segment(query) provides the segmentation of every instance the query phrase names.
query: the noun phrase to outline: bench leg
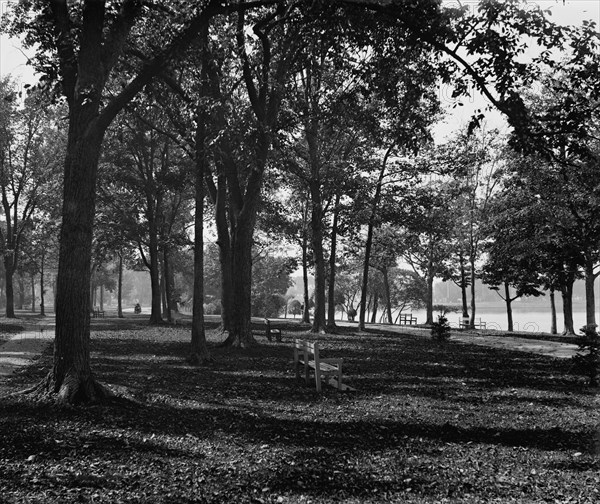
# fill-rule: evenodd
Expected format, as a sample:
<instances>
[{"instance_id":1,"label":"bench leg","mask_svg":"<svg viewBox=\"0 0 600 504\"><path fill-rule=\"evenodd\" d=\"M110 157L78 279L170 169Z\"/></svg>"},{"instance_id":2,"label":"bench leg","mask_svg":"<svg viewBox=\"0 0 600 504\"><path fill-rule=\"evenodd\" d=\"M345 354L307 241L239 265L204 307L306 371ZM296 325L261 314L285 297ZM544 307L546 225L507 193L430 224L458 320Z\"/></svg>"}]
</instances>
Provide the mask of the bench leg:
<instances>
[{"instance_id":1,"label":"bench leg","mask_svg":"<svg viewBox=\"0 0 600 504\"><path fill-rule=\"evenodd\" d=\"M321 374L319 370L317 369L315 369L315 374L316 390L317 392L321 392L322 389L321 384Z\"/></svg>"}]
</instances>

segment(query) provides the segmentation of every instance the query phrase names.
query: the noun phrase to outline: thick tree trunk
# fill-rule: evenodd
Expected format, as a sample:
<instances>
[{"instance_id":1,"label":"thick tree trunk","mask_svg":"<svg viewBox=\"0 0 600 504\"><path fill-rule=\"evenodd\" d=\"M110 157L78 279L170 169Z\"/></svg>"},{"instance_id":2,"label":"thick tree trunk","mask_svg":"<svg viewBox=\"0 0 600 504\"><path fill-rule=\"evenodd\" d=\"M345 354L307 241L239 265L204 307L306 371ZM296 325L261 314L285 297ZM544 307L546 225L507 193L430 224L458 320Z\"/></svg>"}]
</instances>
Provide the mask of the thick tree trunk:
<instances>
[{"instance_id":1,"label":"thick tree trunk","mask_svg":"<svg viewBox=\"0 0 600 504\"><path fill-rule=\"evenodd\" d=\"M332 331L336 328L335 319L335 288L336 266L337 238L339 213L339 208L341 196L337 193L335 201L332 229L331 243L329 263L329 274L328 297L328 312L327 331Z\"/></svg>"},{"instance_id":2,"label":"thick tree trunk","mask_svg":"<svg viewBox=\"0 0 600 504\"><path fill-rule=\"evenodd\" d=\"M124 318L122 307L122 296L123 274L123 257L120 252L118 255L118 280L117 305L118 303L117 310L117 314L118 318Z\"/></svg>"},{"instance_id":3,"label":"thick tree trunk","mask_svg":"<svg viewBox=\"0 0 600 504\"><path fill-rule=\"evenodd\" d=\"M231 321L230 335L224 344L244 348L254 345L254 340L251 328L251 293L252 271L252 243L253 227L248 224L243 225L239 223L232 242L233 246L232 254L233 264L233 287Z\"/></svg>"},{"instance_id":4,"label":"thick tree trunk","mask_svg":"<svg viewBox=\"0 0 600 504\"><path fill-rule=\"evenodd\" d=\"M557 314L555 300L555 293L554 288L550 288L550 294L549 292L551 311L551 331L550 329L551 334L557 334Z\"/></svg>"},{"instance_id":5,"label":"thick tree trunk","mask_svg":"<svg viewBox=\"0 0 600 504\"><path fill-rule=\"evenodd\" d=\"M93 221L95 208L95 190L98 161L103 132L95 131L87 124L80 124L72 111L71 113L68 145L65 163L64 192L56 300L56 332L54 346L54 366L46 381L46 389L58 396L59 401L69 403L91 402L105 397L105 391L94 379L90 366L90 307L89 302ZM81 136L82 132L87 132L87 136Z\"/></svg>"},{"instance_id":6,"label":"thick tree trunk","mask_svg":"<svg viewBox=\"0 0 600 504\"><path fill-rule=\"evenodd\" d=\"M512 305L512 299L510 296L510 288L507 282L504 284L505 292L505 301L507 313L508 325L508 332L513 332L514 328L513 322Z\"/></svg>"},{"instance_id":7,"label":"thick tree trunk","mask_svg":"<svg viewBox=\"0 0 600 504\"><path fill-rule=\"evenodd\" d=\"M586 253L584 271L585 269L585 283L586 305L586 325L596 325L595 306L595 297L594 286L595 282L594 267L594 260L590 253Z\"/></svg>"}]
</instances>

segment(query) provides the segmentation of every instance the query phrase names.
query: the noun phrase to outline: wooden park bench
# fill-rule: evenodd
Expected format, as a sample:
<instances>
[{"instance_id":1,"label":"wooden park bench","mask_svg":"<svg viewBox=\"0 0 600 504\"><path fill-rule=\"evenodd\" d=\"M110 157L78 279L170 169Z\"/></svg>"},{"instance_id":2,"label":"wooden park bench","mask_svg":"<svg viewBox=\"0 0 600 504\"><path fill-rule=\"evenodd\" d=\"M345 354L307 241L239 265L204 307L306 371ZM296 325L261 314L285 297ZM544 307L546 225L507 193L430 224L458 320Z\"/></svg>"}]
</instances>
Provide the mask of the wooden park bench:
<instances>
[{"instance_id":1,"label":"wooden park bench","mask_svg":"<svg viewBox=\"0 0 600 504\"><path fill-rule=\"evenodd\" d=\"M342 391L355 390L342 383L342 367L343 359L339 358L331 359L322 359L320 356L318 343L309 341L294 339L294 363L296 378L300 379L300 368L303 367L305 380L307 384L310 382L310 372L314 374L317 392L321 392L323 379L327 379L327 383Z\"/></svg>"},{"instance_id":2,"label":"wooden park bench","mask_svg":"<svg viewBox=\"0 0 600 504\"><path fill-rule=\"evenodd\" d=\"M402 325L410 325L417 324L417 318L415 317L411 314L400 314L399 317L399 324Z\"/></svg>"},{"instance_id":3,"label":"wooden park bench","mask_svg":"<svg viewBox=\"0 0 600 504\"><path fill-rule=\"evenodd\" d=\"M486 329L486 322L481 320L481 318L475 320L474 327L476 329ZM464 329L470 328L469 327L469 321L470 320L461 318L459 321L459 328Z\"/></svg>"},{"instance_id":4,"label":"wooden park bench","mask_svg":"<svg viewBox=\"0 0 600 504\"><path fill-rule=\"evenodd\" d=\"M104 310L102 310L98 308L94 308L92 312L92 317L95 318L104 318L105 314Z\"/></svg>"},{"instance_id":5,"label":"wooden park bench","mask_svg":"<svg viewBox=\"0 0 600 504\"><path fill-rule=\"evenodd\" d=\"M277 342L281 342L282 340L282 333L281 329L271 327L271 321L266 318L263 320L265 321L266 329L266 336L268 340L268 341L272 341L272 336L275 336Z\"/></svg>"}]
</instances>

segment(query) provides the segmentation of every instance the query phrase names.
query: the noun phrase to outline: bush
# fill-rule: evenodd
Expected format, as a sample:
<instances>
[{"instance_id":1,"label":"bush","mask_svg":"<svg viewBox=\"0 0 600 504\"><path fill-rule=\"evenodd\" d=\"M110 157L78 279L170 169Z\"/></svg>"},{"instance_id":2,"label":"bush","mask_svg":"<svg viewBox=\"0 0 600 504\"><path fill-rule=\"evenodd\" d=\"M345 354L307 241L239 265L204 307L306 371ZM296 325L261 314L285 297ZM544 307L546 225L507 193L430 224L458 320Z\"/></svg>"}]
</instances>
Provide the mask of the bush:
<instances>
[{"instance_id":1,"label":"bush","mask_svg":"<svg viewBox=\"0 0 600 504\"><path fill-rule=\"evenodd\" d=\"M597 331L595 324L589 324L580 329L583 334L577 341L579 346L578 353L573 358L578 371L589 378L589 385L592 387L599 387L599 382L598 378L600 374L600 336Z\"/></svg>"},{"instance_id":2,"label":"bush","mask_svg":"<svg viewBox=\"0 0 600 504\"><path fill-rule=\"evenodd\" d=\"M210 302L212 303L205 304L204 307L204 313L207 315L220 315L221 313L221 306L220 302L214 303Z\"/></svg>"},{"instance_id":3,"label":"bush","mask_svg":"<svg viewBox=\"0 0 600 504\"><path fill-rule=\"evenodd\" d=\"M433 323L431 328L431 332L432 338L439 342L447 341L450 337L450 326L447 318L442 314L438 316L438 321Z\"/></svg>"}]
</instances>

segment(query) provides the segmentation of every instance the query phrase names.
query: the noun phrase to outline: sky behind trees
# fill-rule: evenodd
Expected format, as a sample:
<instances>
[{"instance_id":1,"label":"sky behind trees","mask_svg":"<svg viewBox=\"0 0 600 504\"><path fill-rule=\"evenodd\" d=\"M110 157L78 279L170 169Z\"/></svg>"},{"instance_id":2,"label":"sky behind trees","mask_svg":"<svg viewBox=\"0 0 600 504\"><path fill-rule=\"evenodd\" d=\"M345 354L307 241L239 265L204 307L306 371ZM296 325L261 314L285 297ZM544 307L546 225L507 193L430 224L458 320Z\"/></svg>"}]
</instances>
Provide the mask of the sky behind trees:
<instances>
[{"instance_id":1,"label":"sky behind trees","mask_svg":"<svg viewBox=\"0 0 600 504\"><path fill-rule=\"evenodd\" d=\"M473 90L471 97L460 99L462 105L458 105L458 99L452 98L452 89L445 85L439 89L441 101L446 107L447 116L433 127L435 141L441 142L456 129L468 123L476 110L486 106L486 102L481 96L477 90ZM584 20L594 20L600 27L600 2L596 0L537 0L532 3L552 12L552 20L563 25L573 24L578 25ZM22 50L18 40L8 38L5 34L0 34L0 77L10 74L19 84L35 83L37 79L31 67L27 66L27 53ZM501 113L494 109L486 112L486 118L489 126L498 128L502 131L506 131L506 122ZM477 9L478 0L443 0L444 5L455 6L465 6L469 9ZM0 14L5 13L10 0L0 0Z\"/></svg>"}]
</instances>

